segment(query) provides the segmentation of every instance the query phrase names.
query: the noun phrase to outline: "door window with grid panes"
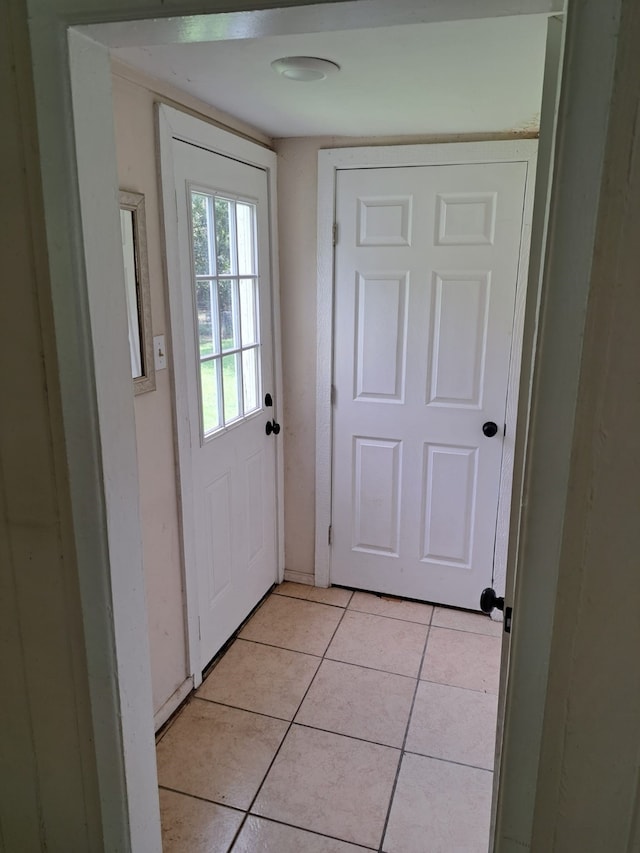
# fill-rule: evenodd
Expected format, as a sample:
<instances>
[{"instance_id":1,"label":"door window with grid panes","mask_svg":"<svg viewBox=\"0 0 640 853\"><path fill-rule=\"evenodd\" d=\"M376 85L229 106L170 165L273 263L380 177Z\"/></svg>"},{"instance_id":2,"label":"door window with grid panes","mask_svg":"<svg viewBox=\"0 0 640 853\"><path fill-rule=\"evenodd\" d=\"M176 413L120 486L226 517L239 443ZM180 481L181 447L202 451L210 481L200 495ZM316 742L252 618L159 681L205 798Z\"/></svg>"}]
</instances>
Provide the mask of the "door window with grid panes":
<instances>
[{"instance_id":1,"label":"door window with grid panes","mask_svg":"<svg viewBox=\"0 0 640 853\"><path fill-rule=\"evenodd\" d=\"M248 201L230 198L216 192L191 188L191 225L194 280L194 300L200 379L200 414L202 437L206 439L225 427L238 422L260 409L261 389L256 221L256 205Z\"/></svg>"}]
</instances>

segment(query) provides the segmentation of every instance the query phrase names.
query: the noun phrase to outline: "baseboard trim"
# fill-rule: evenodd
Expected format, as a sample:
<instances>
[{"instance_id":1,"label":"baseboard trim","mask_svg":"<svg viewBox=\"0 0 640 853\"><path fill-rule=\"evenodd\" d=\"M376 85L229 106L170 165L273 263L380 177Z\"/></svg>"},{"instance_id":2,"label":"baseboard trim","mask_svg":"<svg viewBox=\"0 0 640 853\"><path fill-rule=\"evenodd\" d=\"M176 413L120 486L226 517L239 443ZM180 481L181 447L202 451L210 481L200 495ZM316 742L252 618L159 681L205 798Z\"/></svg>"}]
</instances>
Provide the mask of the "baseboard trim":
<instances>
[{"instance_id":1,"label":"baseboard trim","mask_svg":"<svg viewBox=\"0 0 640 853\"><path fill-rule=\"evenodd\" d=\"M306 573L288 570L285 569L284 574L284 580L286 581L314 586L315 584L315 579L313 574Z\"/></svg>"},{"instance_id":2,"label":"baseboard trim","mask_svg":"<svg viewBox=\"0 0 640 853\"><path fill-rule=\"evenodd\" d=\"M154 715L154 726L156 733L171 716L189 694L193 688L193 677L188 677L174 692L169 698Z\"/></svg>"}]
</instances>

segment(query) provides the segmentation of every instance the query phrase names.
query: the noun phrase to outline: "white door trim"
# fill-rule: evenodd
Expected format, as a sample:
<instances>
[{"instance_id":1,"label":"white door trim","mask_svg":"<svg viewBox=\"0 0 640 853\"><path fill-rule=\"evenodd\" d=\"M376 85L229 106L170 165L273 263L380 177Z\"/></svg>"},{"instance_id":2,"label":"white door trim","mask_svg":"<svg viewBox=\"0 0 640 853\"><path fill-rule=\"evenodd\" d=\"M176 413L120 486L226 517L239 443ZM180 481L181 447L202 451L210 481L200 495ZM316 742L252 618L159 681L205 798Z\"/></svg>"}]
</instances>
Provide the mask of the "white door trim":
<instances>
[{"instance_id":1,"label":"white door trim","mask_svg":"<svg viewBox=\"0 0 640 853\"><path fill-rule=\"evenodd\" d=\"M517 411L528 265L528 248L533 210L537 148L537 140L511 141L449 143L426 145L388 146L320 150L318 157L318 227L316 424L316 513L315 580L317 586L328 587L331 579L331 547L329 543L329 529L331 521L332 404L334 289L334 225L336 198L336 172L343 169L509 162L526 162L527 170L514 320L508 383L506 412L507 434L504 441L498 510L493 585L499 595L505 595L506 569L515 437L515 421Z\"/></svg>"},{"instance_id":2,"label":"white door trim","mask_svg":"<svg viewBox=\"0 0 640 853\"><path fill-rule=\"evenodd\" d=\"M194 545L195 530L191 450L183 317L181 289L171 284L179 281L180 271L176 214L176 205L172 139L180 139L211 151L266 170L269 199L270 241L270 270L272 286L272 317L274 364L274 418L282 411L282 372L277 240L276 154L268 149L164 104L158 104L157 113L163 220L165 240L166 275L170 341L169 354L173 368L173 398L178 477L178 500L181 524L182 565L185 595L187 656L188 674L196 688L201 682L202 667L207 663L201 660L199 633L198 583ZM282 582L284 571L284 541L283 492L284 470L283 454L277 442L276 453L276 476L277 566L278 580Z\"/></svg>"}]
</instances>

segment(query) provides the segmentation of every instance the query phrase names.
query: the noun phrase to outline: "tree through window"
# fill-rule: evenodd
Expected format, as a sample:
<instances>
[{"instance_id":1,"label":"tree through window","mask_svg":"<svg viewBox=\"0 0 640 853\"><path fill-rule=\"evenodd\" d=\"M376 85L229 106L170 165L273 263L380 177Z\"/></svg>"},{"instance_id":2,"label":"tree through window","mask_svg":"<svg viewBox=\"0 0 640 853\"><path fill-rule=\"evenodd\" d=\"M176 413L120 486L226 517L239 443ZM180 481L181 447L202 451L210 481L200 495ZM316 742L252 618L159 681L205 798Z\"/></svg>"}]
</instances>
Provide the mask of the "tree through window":
<instances>
[{"instance_id":1,"label":"tree through window","mask_svg":"<svg viewBox=\"0 0 640 853\"><path fill-rule=\"evenodd\" d=\"M254 204L199 190L191 190L192 247L201 397L201 414L202 434L206 437L260 409L260 351L258 309L258 273L256 259L256 209Z\"/></svg>"}]
</instances>

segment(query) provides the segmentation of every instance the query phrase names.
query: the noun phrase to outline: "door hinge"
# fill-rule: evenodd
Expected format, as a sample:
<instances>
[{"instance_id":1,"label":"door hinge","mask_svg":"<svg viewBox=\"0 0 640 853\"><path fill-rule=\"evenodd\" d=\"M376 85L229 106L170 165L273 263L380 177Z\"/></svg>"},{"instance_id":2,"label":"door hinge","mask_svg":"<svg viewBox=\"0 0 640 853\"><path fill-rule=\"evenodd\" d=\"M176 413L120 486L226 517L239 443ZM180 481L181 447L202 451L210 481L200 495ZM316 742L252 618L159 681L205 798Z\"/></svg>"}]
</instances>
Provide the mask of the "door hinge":
<instances>
[{"instance_id":1,"label":"door hinge","mask_svg":"<svg viewBox=\"0 0 640 853\"><path fill-rule=\"evenodd\" d=\"M338 224L334 222L333 227L332 234L333 244L334 248L337 244L338 238Z\"/></svg>"},{"instance_id":2,"label":"door hinge","mask_svg":"<svg viewBox=\"0 0 640 853\"><path fill-rule=\"evenodd\" d=\"M506 607L504 611L504 632L511 633L512 619L512 607Z\"/></svg>"},{"instance_id":3,"label":"door hinge","mask_svg":"<svg viewBox=\"0 0 640 853\"><path fill-rule=\"evenodd\" d=\"M330 397L330 401L332 406L335 405L336 401L336 386L332 384L331 387Z\"/></svg>"},{"instance_id":4,"label":"door hinge","mask_svg":"<svg viewBox=\"0 0 640 853\"><path fill-rule=\"evenodd\" d=\"M503 435L506 437L507 426L505 422L504 426Z\"/></svg>"},{"instance_id":5,"label":"door hinge","mask_svg":"<svg viewBox=\"0 0 640 853\"><path fill-rule=\"evenodd\" d=\"M328 530L328 545L331 545L332 543L332 525L329 525Z\"/></svg>"}]
</instances>

